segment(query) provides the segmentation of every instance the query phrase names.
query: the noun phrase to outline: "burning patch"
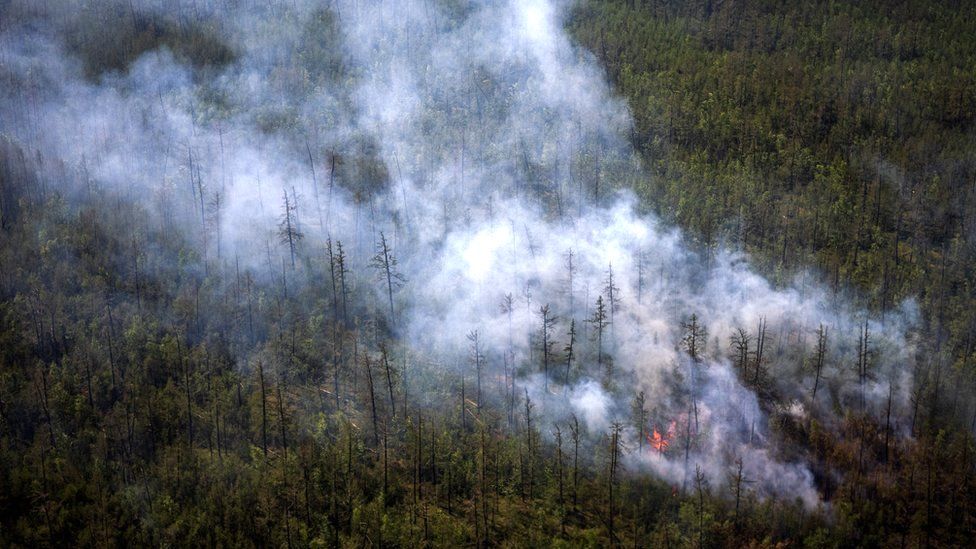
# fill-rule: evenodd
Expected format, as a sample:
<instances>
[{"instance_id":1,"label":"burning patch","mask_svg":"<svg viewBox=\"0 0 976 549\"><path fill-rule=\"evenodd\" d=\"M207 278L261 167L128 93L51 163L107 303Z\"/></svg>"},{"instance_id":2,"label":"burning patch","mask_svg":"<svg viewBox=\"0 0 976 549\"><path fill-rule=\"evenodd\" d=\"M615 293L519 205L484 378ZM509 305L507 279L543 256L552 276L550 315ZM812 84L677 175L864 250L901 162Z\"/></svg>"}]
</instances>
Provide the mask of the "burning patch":
<instances>
[{"instance_id":1,"label":"burning patch","mask_svg":"<svg viewBox=\"0 0 976 549\"><path fill-rule=\"evenodd\" d=\"M652 432L646 435L649 444L652 449L662 453L669 447L675 435L676 425L676 421L671 421L666 433L662 434L656 427L652 429Z\"/></svg>"}]
</instances>

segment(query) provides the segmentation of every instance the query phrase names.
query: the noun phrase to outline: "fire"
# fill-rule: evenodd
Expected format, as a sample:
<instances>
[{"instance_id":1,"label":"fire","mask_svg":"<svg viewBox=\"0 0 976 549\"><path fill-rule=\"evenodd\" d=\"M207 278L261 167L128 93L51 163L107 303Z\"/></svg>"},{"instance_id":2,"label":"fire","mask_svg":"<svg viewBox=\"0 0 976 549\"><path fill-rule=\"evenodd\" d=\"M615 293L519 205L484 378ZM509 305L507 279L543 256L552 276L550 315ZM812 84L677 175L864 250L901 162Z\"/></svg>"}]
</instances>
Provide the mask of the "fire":
<instances>
[{"instance_id":1,"label":"fire","mask_svg":"<svg viewBox=\"0 0 976 549\"><path fill-rule=\"evenodd\" d=\"M648 435L648 441L650 445L653 449L663 453L664 450L666 450L670 443L670 441L659 433L657 429L654 429L652 434Z\"/></svg>"},{"instance_id":2,"label":"fire","mask_svg":"<svg viewBox=\"0 0 976 549\"><path fill-rule=\"evenodd\" d=\"M647 435L647 439L652 449L662 453L670 446L671 441L675 435L676 422L672 420L667 431L667 432L663 434L655 427L650 434Z\"/></svg>"}]
</instances>

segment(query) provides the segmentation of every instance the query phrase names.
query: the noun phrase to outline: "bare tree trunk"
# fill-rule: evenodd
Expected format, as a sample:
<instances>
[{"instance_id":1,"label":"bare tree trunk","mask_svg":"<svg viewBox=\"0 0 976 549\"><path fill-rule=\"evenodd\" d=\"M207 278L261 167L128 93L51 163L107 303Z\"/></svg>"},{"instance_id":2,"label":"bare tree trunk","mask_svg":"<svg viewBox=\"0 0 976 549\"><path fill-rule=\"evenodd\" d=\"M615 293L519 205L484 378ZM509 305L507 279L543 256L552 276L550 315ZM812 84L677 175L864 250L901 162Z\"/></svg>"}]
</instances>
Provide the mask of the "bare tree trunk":
<instances>
[{"instance_id":1,"label":"bare tree trunk","mask_svg":"<svg viewBox=\"0 0 976 549\"><path fill-rule=\"evenodd\" d=\"M574 511L577 507L578 501L578 481L579 459L579 449L580 435L579 424L577 416L573 413L572 418L573 422L570 427L574 446L573 469L572 477L573 491L573 505Z\"/></svg>"},{"instance_id":2,"label":"bare tree trunk","mask_svg":"<svg viewBox=\"0 0 976 549\"><path fill-rule=\"evenodd\" d=\"M821 323L818 333L818 341L815 362L816 374L814 386L812 392L811 400L815 400L825 360L827 339L827 332L825 327Z\"/></svg>"},{"instance_id":3,"label":"bare tree trunk","mask_svg":"<svg viewBox=\"0 0 976 549\"><path fill-rule=\"evenodd\" d=\"M258 361L258 368L261 392L262 422L262 445L263 453L266 459L268 452L267 427L267 410L266 387L263 366L262 362Z\"/></svg>"},{"instance_id":4,"label":"bare tree trunk","mask_svg":"<svg viewBox=\"0 0 976 549\"><path fill-rule=\"evenodd\" d=\"M611 429L610 459L608 479L608 532L611 546L616 545L617 539L614 522L615 516L615 498L614 491L616 480L618 461L620 453L619 438L621 427L619 423L614 423Z\"/></svg>"},{"instance_id":5,"label":"bare tree trunk","mask_svg":"<svg viewBox=\"0 0 976 549\"><path fill-rule=\"evenodd\" d=\"M186 410L188 425L187 436L188 444L192 449L193 439L193 421L191 399L191 395L188 360L184 360L181 343L177 337L177 345L180 363L183 367L186 404Z\"/></svg>"},{"instance_id":6,"label":"bare tree trunk","mask_svg":"<svg viewBox=\"0 0 976 549\"><path fill-rule=\"evenodd\" d=\"M381 344L381 351L385 372L388 388L391 410L391 414L394 418L396 415L396 411L392 377L391 368L387 349L385 344Z\"/></svg>"},{"instance_id":7,"label":"bare tree trunk","mask_svg":"<svg viewBox=\"0 0 976 549\"><path fill-rule=\"evenodd\" d=\"M563 471L562 440L562 434L558 424L554 425L556 442L556 464L555 469L557 477L558 489L558 503L562 505L564 498Z\"/></svg>"},{"instance_id":8,"label":"bare tree trunk","mask_svg":"<svg viewBox=\"0 0 976 549\"><path fill-rule=\"evenodd\" d=\"M378 423L375 396L374 384L370 360L368 354L364 353L363 356L364 363L366 370L369 395L370 399L371 415L373 427L374 446L379 446L378 431Z\"/></svg>"},{"instance_id":9,"label":"bare tree trunk","mask_svg":"<svg viewBox=\"0 0 976 549\"><path fill-rule=\"evenodd\" d=\"M284 397L282 390L284 372L279 374L279 378L276 389L277 395L277 404L279 419L279 427L283 450L287 457L288 447L286 432L287 434L286 420L283 401Z\"/></svg>"}]
</instances>

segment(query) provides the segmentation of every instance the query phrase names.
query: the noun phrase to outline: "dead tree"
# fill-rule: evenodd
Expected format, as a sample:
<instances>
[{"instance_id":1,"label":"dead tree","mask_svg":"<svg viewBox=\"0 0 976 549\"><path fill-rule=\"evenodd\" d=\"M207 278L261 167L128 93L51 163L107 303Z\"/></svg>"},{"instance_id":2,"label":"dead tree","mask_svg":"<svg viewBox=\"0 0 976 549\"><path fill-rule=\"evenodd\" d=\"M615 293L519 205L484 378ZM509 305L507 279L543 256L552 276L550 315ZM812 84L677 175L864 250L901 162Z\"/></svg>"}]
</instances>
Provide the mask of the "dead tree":
<instances>
[{"instance_id":1,"label":"dead tree","mask_svg":"<svg viewBox=\"0 0 976 549\"><path fill-rule=\"evenodd\" d=\"M288 192L283 189L283 203L284 211L280 218L278 235L281 242L288 245L291 262L291 268L295 269L295 262L296 248L304 237L304 235L299 229L296 215L297 211L296 196L289 197Z\"/></svg>"},{"instance_id":2,"label":"dead tree","mask_svg":"<svg viewBox=\"0 0 976 549\"><path fill-rule=\"evenodd\" d=\"M267 458L268 449L267 432L267 409L266 386L262 361L258 361L258 370L261 393L262 426L262 448L265 458Z\"/></svg>"},{"instance_id":3,"label":"dead tree","mask_svg":"<svg viewBox=\"0 0 976 549\"><path fill-rule=\"evenodd\" d=\"M696 464L696 471L695 475L696 487L698 495L698 513L699 547L704 547L704 495L706 479L700 464Z\"/></svg>"},{"instance_id":4,"label":"dead tree","mask_svg":"<svg viewBox=\"0 0 976 549\"><path fill-rule=\"evenodd\" d=\"M759 327L757 333L757 340L756 349L754 353L754 363L755 371L753 381L754 387L758 388L761 380L762 367L763 363L766 337L766 321L765 317L762 317L759 322Z\"/></svg>"},{"instance_id":5,"label":"dead tree","mask_svg":"<svg viewBox=\"0 0 976 549\"><path fill-rule=\"evenodd\" d=\"M889 379L889 388L887 400L884 443L884 463L888 464L889 456L889 449L891 430L891 411L893 391L893 385ZM976 422L975 418L973 422Z\"/></svg>"},{"instance_id":6,"label":"dead tree","mask_svg":"<svg viewBox=\"0 0 976 549\"><path fill-rule=\"evenodd\" d=\"M567 335L567 342L564 348L565 360L565 382L568 386L570 383L571 368L575 358L576 328L575 319L571 319L569 331Z\"/></svg>"},{"instance_id":7,"label":"dead tree","mask_svg":"<svg viewBox=\"0 0 976 549\"><path fill-rule=\"evenodd\" d=\"M346 255L341 241L337 239L336 244L335 269L339 279L340 292L342 308L343 326L349 326L347 302L348 304L349 285L346 280L349 273L347 265Z\"/></svg>"},{"instance_id":8,"label":"dead tree","mask_svg":"<svg viewBox=\"0 0 976 549\"><path fill-rule=\"evenodd\" d=\"M193 419L192 408L191 391L188 360L184 359L181 343L177 338L177 348L179 357L179 361L182 366L184 377L184 383L186 402L186 410L188 425L187 435L188 441L188 446L192 447L193 441Z\"/></svg>"},{"instance_id":9,"label":"dead tree","mask_svg":"<svg viewBox=\"0 0 976 549\"><path fill-rule=\"evenodd\" d=\"M815 400L819 385L825 361L827 344L827 328L821 323L817 333L818 340L815 358L814 357L815 380L812 392L811 399Z\"/></svg>"},{"instance_id":10,"label":"dead tree","mask_svg":"<svg viewBox=\"0 0 976 549\"><path fill-rule=\"evenodd\" d=\"M734 473L730 474L729 483L729 489L733 492L735 501L733 523L738 529L740 508L743 485L749 482L743 475L743 461L740 455L735 461L735 469Z\"/></svg>"},{"instance_id":11,"label":"dead tree","mask_svg":"<svg viewBox=\"0 0 976 549\"><path fill-rule=\"evenodd\" d=\"M330 231L331 229L332 198L334 187L336 167L336 160L337 156L333 150L330 155L329 192L327 206L327 219L326 224Z\"/></svg>"},{"instance_id":12,"label":"dead tree","mask_svg":"<svg viewBox=\"0 0 976 549\"><path fill-rule=\"evenodd\" d=\"M526 470L526 476L528 480L528 496L531 500L533 496L533 463L534 451L533 442L532 413L533 405L526 389L525 390L525 408L526 430L526 442L527 456L526 461L527 465Z\"/></svg>"},{"instance_id":13,"label":"dead tree","mask_svg":"<svg viewBox=\"0 0 976 549\"><path fill-rule=\"evenodd\" d=\"M541 328L541 343L543 359L544 387L548 392L549 367L554 345L552 338L552 329L556 322L556 318L551 314L549 305L547 304L539 308L539 313L542 321Z\"/></svg>"},{"instance_id":14,"label":"dead tree","mask_svg":"<svg viewBox=\"0 0 976 549\"><path fill-rule=\"evenodd\" d=\"M736 328L735 332L730 338L730 346L733 353L733 364L740 375L745 375L749 364L750 346L752 338L747 331L741 328Z\"/></svg>"},{"instance_id":15,"label":"dead tree","mask_svg":"<svg viewBox=\"0 0 976 549\"><path fill-rule=\"evenodd\" d=\"M597 364L604 367L604 356L603 351L604 331L609 324L606 307L602 294L597 299L595 309L593 315L588 321L592 324L596 331L596 337L598 345L597 350ZM610 377L608 367L608 381Z\"/></svg>"},{"instance_id":16,"label":"dead tree","mask_svg":"<svg viewBox=\"0 0 976 549\"><path fill-rule=\"evenodd\" d=\"M465 384L465 379L463 369L460 373L460 409L459 407L462 432L467 432L466 423L466 407ZM460 364L459 367L460 370Z\"/></svg>"},{"instance_id":17,"label":"dead tree","mask_svg":"<svg viewBox=\"0 0 976 549\"><path fill-rule=\"evenodd\" d=\"M622 427L619 423L614 422L611 427L611 436L609 452L608 481L608 531L611 545L615 545L617 539L614 522L615 518L615 497L614 490L617 480L617 472L621 450L620 442L619 440Z\"/></svg>"},{"instance_id":18,"label":"dead tree","mask_svg":"<svg viewBox=\"0 0 976 549\"><path fill-rule=\"evenodd\" d=\"M391 324L395 324L395 319L393 297L394 290L400 288L405 281L404 276L397 271L397 260L387 242L385 235L381 230L380 235L380 242L377 244L376 253L372 259L371 265L378 270L385 283L386 287L389 304L390 320Z\"/></svg>"},{"instance_id":19,"label":"dead tree","mask_svg":"<svg viewBox=\"0 0 976 549\"><path fill-rule=\"evenodd\" d=\"M702 359L702 347L704 347L707 341L707 333L705 329L699 322L696 314L692 314L688 322L682 325L685 333L682 342L685 351L690 359L691 376L690 377L692 402L692 408L691 412L694 416L696 429L695 429L696 434L699 430L699 423L697 402L697 398L699 370Z\"/></svg>"},{"instance_id":20,"label":"dead tree","mask_svg":"<svg viewBox=\"0 0 976 549\"><path fill-rule=\"evenodd\" d=\"M279 373L279 377L276 389L277 395L277 404L279 419L279 426L282 446L285 456L287 456L288 451L286 418L284 410L284 395L282 387L285 373L283 371Z\"/></svg>"},{"instance_id":21,"label":"dead tree","mask_svg":"<svg viewBox=\"0 0 976 549\"><path fill-rule=\"evenodd\" d=\"M418 408L417 417L417 428L415 438L415 454L413 472L413 506L414 520L416 520L416 514L418 507L418 503L421 496L422 466L423 457L422 452L422 447L423 433L422 429L423 423L423 416Z\"/></svg>"},{"instance_id":22,"label":"dead tree","mask_svg":"<svg viewBox=\"0 0 976 549\"><path fill-rule=\"evenodd\" d=\"M700 362L701 358L701 352L707 340L707 333L705 329L699 322L696 314L692 314L688 322L683 324L685 334L682 340L685 351L691 360L696 363Z\"/></svg>"},{"instance_id":23,"label":"dead tree","mask_svg":"<svg viewBox=\"0 0 976 549\"><path fill-rule=\"evenodd\" d=\"M572 423L570 426L574 447L572 482L573 486L573 507L576 508L578 501L578 487L579 455L580 429L578 419L576 415L572 413Z\"/></svg>"},{"instance_id":24,"label":"dead tree","mask_svg":"<svg viewBox=\"0 0 976 549\"><path fill-rule=\"evenodd\" d=\"M575 305L574 300L575 276L576 270L574 249L570 248L565 255L565 263L567 274L567 291L569 299L569 310L572 314Z\"/></svg>"},{"instance_id":25,"label":"dead tree","mask_svg":"<svg viewBox=\"0 0 976 549\"><path fill-rule=\"evenodd\" d=\"M305 141L312 181L311 182L313 190L320 231L324 228L319 194L317 184L317 180L312 152L307 137Z\"/></svg>"},{"instance_id":26,"label":"dead tree","mask_svg":"<svg viewBox=\"0 0 976 549\"><path fill-rule=\"evenodd\" d=\"M337 257L334 251L333 243L331 238L328 238L326 242L326 249L328 254L332 295L333 318L338 321L339 317L339 302L338 281L339 275L337 267Z\"/></svg>"},{"instance_id":27,"label":"dead tree","mask_svg":"<svg viewBox=\"0 0 976 549\"><path fill-rule=\"evenodd\" d=\"M555 469L557 477L558 489L558 503L562 506L564 499L564 490L563 477L564 479L563 466L562 439L562 433L558 424L554 424L554 434L556 441L556 460Z\"/></svg>"},{"instance_id":28,"label":"dead tree","mask_svg":"<svg viewBox=\"0 0 976 549\"><path fill-rule=\"evenodd\" d=\"M607 276L605 282L603 291L607 298L607 304L609 307L609 319L612 331L615 314L620 304L620 289L616 286L612 264L608 266Z\"/></svg>"},{"instance_id":29,"label":"dead tree","mask_svg":"<svg viewBox=\"0 0 976 549\"><path fill-rule=\"evenodd\" d=\"M207 224L215 235L217 256L218 260L221 258L221 234L222 212L224 201L224 195L219 189L212 194L210 199L207 203Z\"/></svg>"},{"instance_id":30,"label":"dead tree","mask_svg":"<svg viewBox=\"0 0 976 549\"><path fill-rule=\"evenodd\" d=\"M374 445L379 446L378 433L378 424L374 383L370 359L367 353L363 353L363 360L367 375L368 390L370 399L370 404L371 416L373 427L373 431Z\"/></svg>"},{"instance_id":31,"label":"dead tree","mask_svg":"<svg viewBox=\"0 0 976 549\"><path fill-rule=\"evenodd\" d=\"M480 441L481 443L480 454L481 459L479 475L479 490L481 509L481 517L486 544L490 543L488 539L489 519L489 512L488 499L490 496L488 488L487 467L487 451L488 449L486 437L486 428L483 422L480 426Z\"/></svg>"},{"instance_id":32,"label":"dead tree","mask_svg":"<svg viewBox=\"0 0 976 549\"><path fill-rule=\"evenodd\" d=\"M637 301L638 305L642 305L642 298L645 274L644 271L644 253L642 249L639 249L637 253Z\"/></svg>"},{"instance_id":33,"label":"dead tree","mask_svg":"<svg viewBox=\"0 0 976 549\"><path fill-rule=\"evenodd\" d=\"M870 352L869 350L870 338L868 324L866 320L860 331L858 345L858 362L857 366L860 391L860 406L863 413L865 406L865 385L868 377L869 357Z\"/></svg>"},{"instance_id":34,"label":"dead tree","mask_svg":"<svg viewBox=\"0 0 976 549\"><path fill-rule=\"evenodd\" d=\"M508 324L508 342L505 357L505 369L508 397L508 418L510 427L515 421L515 355L513 335L514 296L510 293L503 296L500 308L502 313L507 316Z\"/></svg>"},{"instance_id":35,"label":"dead tree","mask_svg":"<svg viewBox=\"0 0 976 549\"><path fill-rule=\"evenodd\" d=\"M643 449L644 433L647 412L646 409L646 397L644 391L639 391L635 397L633 405L634 407L634 411L635 427L637 428L638 448L641 453Z\"/></svg>"},{"instance_id":36,"label":"dead tree","mask_svg":"<svg viewBox=\"0 0 976 549\"><path fill-rule=\"evenodd\" d=\"M390 402L391 414L395 418L396 412L395 401L393 387L392 369L389 358L389 354L385 343L381 343L380 345L382 361L384 366Z\"/></svg>"},{"instance_id":37,"label":"dead tree","mask_svg":"<svg viewBox=\"0 0 976 549\"><path fill-rule=\"evenodd\" d=\"M467 334L467 339L470 343L471 360L474 362L476 374L476 407L480 415L482 403L482 368L484 357L481 345L479 330L474 330Z\"/></svg>"},{"instance_id":38,"label":"dead tree","mask_svg":"<svg viewBox=\"0 0 976 549\"><path fill-rule=\"evenodd\" d=\"M47 378L47 369L43 364L38 367L38 373L34 381L34 386L38 399L41 404L42 410L48 430L50 446L52 450L56 448L56 439L50 407ZM41 381L38 383L37 378Z\"/></svg>"}]
</instances>

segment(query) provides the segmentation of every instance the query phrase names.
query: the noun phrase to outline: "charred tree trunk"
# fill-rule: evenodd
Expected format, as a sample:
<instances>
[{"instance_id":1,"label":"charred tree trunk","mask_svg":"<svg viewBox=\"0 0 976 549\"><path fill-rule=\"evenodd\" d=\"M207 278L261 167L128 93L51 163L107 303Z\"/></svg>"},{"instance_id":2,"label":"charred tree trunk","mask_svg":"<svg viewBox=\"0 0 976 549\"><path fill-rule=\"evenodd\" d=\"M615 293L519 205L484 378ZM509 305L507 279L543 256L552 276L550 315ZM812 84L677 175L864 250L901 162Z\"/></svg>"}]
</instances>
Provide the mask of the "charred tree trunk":
<instances>
[{"instance_id":1,"label":"charred tree trunk","mask_svg":"<svg viewBox=\"0 0 976 549\"><path fill-rule=\"evenodd\" d=\"M258 364L258 368L261 396L262 426L262 448L265 458L267 458L268 450L267 419L267 409L266 386L263 365L259 360Z\"/></svg>"}]
</instances>

